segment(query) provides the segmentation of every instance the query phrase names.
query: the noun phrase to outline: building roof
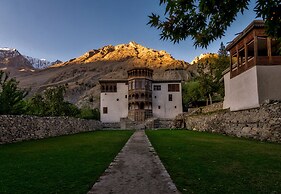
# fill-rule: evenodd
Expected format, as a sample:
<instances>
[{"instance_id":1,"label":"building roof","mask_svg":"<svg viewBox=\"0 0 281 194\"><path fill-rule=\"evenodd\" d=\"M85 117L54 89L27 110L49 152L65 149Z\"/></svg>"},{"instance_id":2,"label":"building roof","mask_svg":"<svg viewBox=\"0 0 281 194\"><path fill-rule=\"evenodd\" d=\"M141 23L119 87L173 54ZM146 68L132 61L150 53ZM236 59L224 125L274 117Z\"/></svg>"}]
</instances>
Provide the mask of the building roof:
<instances>
[{"instance_id":1,"label":"building roof","mask_svg":"<svg viewBox=\"0 0 281 194\"><path fill-rule=\"evenodd\" d=\"M257 28L264 28L265 24L263 20L255 20L249 24L243 31L239 33L239 35L232 40L227 46L226 48L228 51L234 46L249 33L252 29Z\"/></svg>"},{"instance_id":2,"label":"building roof","mask_svg":"<svg viewBox=\"0 0 281 194\"><path fill-rule=\"evenodd\" d=\"M152 80L153 83L178 83L182 81L183 80Z\"/></svg>"},{"instance_id":3,"label":"building roof","mask_svg":"<svg viewBox=\"0 0 281 194\"><path fill-rule=\"evenodd\" d=\"M126 72L128 72L134 70L146 70L153 71L153 69L146 67L134 67L130 69Z\"/></svg>"},{"instance_id":4,"label":"building roof","mask_svg":"<svg viewBox=\"0 0 281 194\"><path fill-rule=\"evenodd\" d=\"M101 82L106 83L118 82L119 83L124 83L128 82L128 79L99 79L100 84Z\"/></svg>"},{"instance_id":5,"label":"building roof","mask_svg":"<svg viewBox=\"0 0 281 194\"><path fill-rule=\"evenodd\" d=\"M120 83L127 83L128 81L128 79L100 79L99 82L102 83L117 83L115 82ZM182 81L183 80L152 80L153 83L178 83Z\"/></svg>"}]
</instances>

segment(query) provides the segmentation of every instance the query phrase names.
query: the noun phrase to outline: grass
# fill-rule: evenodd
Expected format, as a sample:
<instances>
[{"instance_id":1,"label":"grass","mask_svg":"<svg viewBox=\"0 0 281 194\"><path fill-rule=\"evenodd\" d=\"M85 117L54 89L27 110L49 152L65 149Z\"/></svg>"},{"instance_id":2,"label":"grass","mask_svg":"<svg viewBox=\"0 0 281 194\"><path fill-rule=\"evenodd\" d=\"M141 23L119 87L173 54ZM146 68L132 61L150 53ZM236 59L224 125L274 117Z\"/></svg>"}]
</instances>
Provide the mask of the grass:
<instances>
[{"instance_id":1,"label":"grass","mask_svg":"<svg viewBox=\"0 0 281 194\"><path fill-rule=\"evenodd\" d=\"M0 193L83 193L87 192L98 178L104 171L117 154L122 148L132 133L132 131L96 131L98 132L83 133L74 135L58 137L41 140L30 141L0 146Z\"/></svg>"},{"instance_id":2,"label":"grass","mask_svg":"<svg viewBox=\"0 0 281 194\"><path fill-rule=\"evenodd\" d=\"M267 143L236 138L228 137L221 135L181 130L160 130L158 131L148 131L146 132L151 142L158 154L167 170L180 191L184 193L259 193L281 193L281 144Z\"/></svg>"}]
</instances>

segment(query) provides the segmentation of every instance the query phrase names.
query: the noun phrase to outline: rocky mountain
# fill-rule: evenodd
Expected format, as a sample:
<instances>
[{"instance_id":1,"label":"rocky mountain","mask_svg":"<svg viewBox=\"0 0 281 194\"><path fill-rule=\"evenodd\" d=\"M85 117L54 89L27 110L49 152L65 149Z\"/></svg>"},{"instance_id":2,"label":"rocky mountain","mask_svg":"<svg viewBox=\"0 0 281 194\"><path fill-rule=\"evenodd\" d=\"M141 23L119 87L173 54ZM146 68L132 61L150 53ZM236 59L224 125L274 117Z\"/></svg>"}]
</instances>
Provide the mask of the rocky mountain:
<instances>
[{"instance_id":1,"label":"rocky mountain","mask_svg":"<svg viewBox=\"0 0 281 194\"><path fill-rule=\"evenodd\" d=\"M106 79L120 79L127 78L127 71L134 67L147 67L154 70L154 79L178 79L187 80L191 77L191 73L189 70L189 64L183 61L174 59L170 54L165 51L159 51L149 48L143 46L134 42L129 42L131 43L113 46L111 45L103 47L99 49L94 49L87 52L81 56L71 59L68 61L56 64L44 69L36 71L31 74L20 75L16 77L20 82L20 86L26 88L30 88L30 96L36 92L41 92L51 86L63 85L67 86L66 96L66 100L76 104L80 107L85 106L89 106L93 108L99 107L99 100L100 88L98 80L101 78Z\"/></svg>"},{"instance_id":2,"label":"rocky mountain","mask_svg":"<svg viewBox=\"0 0 281 194\"><path fill-rule=\"evenodd\" d=\"M51 62L44 59L39 59L24 55L21 54L17 49L4 47L5 48L0 48L0 70L8 71L14 75L15 73L15 77L19 72L33 72L38 69L43 69L56 64L61 63L63 62L58 60L54 62Z\"/></svg>"},{"instance_id":3,"label":"rocky mountain","mask_svg":"<svg viewBox=\"0 0 281 194\"><path fill-rule=\"evenodd\" d=\"M217 57L219 55L215 53L204 53L202 54L201 54L193 59L194 60L190 63L191 65L196 64L201 60L206 59L211 57L215 57L213 56Z\"/></svg>"},{"instance_id":4,"label":"rocky mountain","mask_svg":"<svg viewBox=\"0 0 281 194\"><path fill-rule=\"evenodd\" d=\"M25 57L20 54L18 50L9 48L0 48L0 70L7 71L13 76L17 76L21 72L34 72L35 70L35 69L32 65Z\"/></svg>"},{"instance_id":5,"label":"rocky mountain","mask_svg":"<svg viewBox=\"0 0 281 194\"><path fill-rule=\"evenodd\" d=\"M58 64L63 62L59 60L54 61L56 62L51 62L45 59L41 59L35 58L29 56L23 55L32 65L35 69L44 69L52 65Z\"/></svg>"}]
</instances>

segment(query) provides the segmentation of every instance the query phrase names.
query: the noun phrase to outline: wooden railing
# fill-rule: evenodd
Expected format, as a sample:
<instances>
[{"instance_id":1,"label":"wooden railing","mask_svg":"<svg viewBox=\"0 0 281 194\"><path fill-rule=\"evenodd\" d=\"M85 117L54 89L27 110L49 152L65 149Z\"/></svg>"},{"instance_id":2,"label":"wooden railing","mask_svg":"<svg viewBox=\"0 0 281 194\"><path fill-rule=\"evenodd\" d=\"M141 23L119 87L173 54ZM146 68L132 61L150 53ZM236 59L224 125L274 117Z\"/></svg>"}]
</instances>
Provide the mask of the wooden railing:
<instances>
[{"instance_id":1,"label":"wooden railing","mask_svg":"<svg viewBox=\"0 0 281 194\"><path fill-rule=\"evenodd\" d=\"M281 56L271 56L271 61L269 56L260 56L256 57L256 64L255 62L255 58L251 57L253 58L248 59L247 64L246 66L246 62L241 65L240 64L238 68L232 69L232 71L230 73L230 77L232 78L244 72L254 66L258 66L277 65L281 65Z\"/></svg>"}]
</instances>

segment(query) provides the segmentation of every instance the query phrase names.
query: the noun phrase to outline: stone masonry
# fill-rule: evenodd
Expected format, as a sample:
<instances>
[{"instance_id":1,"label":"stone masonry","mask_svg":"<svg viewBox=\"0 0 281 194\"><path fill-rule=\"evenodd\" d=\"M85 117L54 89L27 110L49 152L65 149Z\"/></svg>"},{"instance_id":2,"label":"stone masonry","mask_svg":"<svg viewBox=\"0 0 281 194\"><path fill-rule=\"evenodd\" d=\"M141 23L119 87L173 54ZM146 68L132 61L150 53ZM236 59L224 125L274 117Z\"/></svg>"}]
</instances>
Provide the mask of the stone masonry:
<instances>
[{"instance_id":1,"label":"stone masonry","mask_svg":"<svg viewBox=\"0 0 281 194\"><path fill-rule=\"evenodd\" d=\"M200 114L185 114L181 115L176 118L174 127L185 128L192 130L199 131L205 131L224 134L232 136L250 138L265 141L277 142L281 143L281 102L267 102L259 108L244 110L233 112L226 110L217 111L212 113Z\"/></svg>"},{"instance_id":2,"label":"stone masonry","mask_svg":"<svg viewBox=\"0 0 281 194\"><path fill-rule=\"evenodd\" d=\"M35 139L39 139L64 135L73 134L77 133L97 130L102 128L102 127L99 121L91 120L87 120L75 118L65 117L44 117L16 115L0 115L0 144L10 143L15 142L26 140Z\"/></svg>"}]
</instances>

